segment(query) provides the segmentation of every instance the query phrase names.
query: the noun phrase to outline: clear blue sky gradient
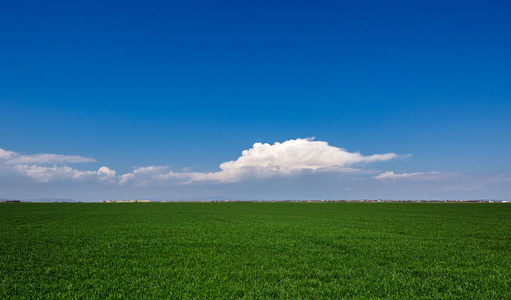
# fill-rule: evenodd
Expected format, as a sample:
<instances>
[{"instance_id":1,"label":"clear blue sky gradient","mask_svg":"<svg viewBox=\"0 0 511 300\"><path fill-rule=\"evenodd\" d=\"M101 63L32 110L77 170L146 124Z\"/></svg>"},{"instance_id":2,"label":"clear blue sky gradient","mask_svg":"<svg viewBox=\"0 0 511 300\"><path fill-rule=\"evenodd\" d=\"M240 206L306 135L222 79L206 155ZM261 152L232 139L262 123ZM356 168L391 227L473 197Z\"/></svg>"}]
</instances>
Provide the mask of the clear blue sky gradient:
<instances>
[{"instance_id":1,"label":"clear blue sky gradient","mask_svg":"<svg viewBox=\"0 0 511 300\"><path fill-rule=\"evenodd\" d=\"M3 1L0 6L0 148L27 154L38 153L76 154L95 158L97 163L75 166L84 170L106 165L120 173L130 172L134 166L169 165L176 169L187 166L200 167L200 171L215 171L222 162L235 159L255 142L279 142L300 137L312 137L363 154L385 153L414 154L409 159L378 164L378 168L397 172L438 171L490 176L511 173L511 2L507 1L231 1ZM506 197L506 189L496 196ZM244 196L241 187L235 195Z\"/></svg>"}]
</instances>

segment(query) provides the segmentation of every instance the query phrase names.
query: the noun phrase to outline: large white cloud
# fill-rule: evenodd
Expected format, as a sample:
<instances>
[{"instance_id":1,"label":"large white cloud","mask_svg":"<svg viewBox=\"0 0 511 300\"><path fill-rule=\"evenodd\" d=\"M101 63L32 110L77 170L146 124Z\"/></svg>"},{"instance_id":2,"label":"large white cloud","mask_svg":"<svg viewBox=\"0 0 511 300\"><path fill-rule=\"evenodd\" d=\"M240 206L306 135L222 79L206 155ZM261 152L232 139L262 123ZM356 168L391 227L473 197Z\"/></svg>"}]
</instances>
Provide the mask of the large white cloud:
<instances>
[{"instance_id":1,"label":"large white cloud","mask_svg":"<svg viewBox=\"0 0 511 300\"><path fill-rule=\"evenodd\" d=\"M308 170L340 169L348 167L358 163L367 163L379 161L386 161L398 157L396 153L377 154L369 156L364 156L357 152L351 153L342 148L331 146L326 142L322 141L315 141L312 139L295 139L271 145L267 143L255 143L251 149L243 151L241 156L235 161L226 162L220 165L220 169L228 173L247 168L255 168L283 174L290 174L297 171Z\"/></svg>"},{"instance_id":2,"label":"large white cloud","mask_svg":"<svg viewBox=\"0 0 511 300\"><path fill-rule=\"evenodd\" d=\"M355 165L390 160L400 156L394 153L378 154L365 156L357 152L349 152L342 148L332 146L323 141L315 141L311 138L308 139L296 139L274 144L262 143L255 143L252 148L243 151L241 156L237 160L225 162L220 165L220 171L207 173L199 172L175 172L171 171L163 172L166 167L147 167L135 169L132 173L123 174L120 184L125 184L131 181L147 183L151 181L167 182L177 181L186 183L199 182L237 182L247 178L265 178L275 176L288 176L298 174L305 171L314 172L353 172L359 169L350 168Z\"/></svg>"}]
</instances>

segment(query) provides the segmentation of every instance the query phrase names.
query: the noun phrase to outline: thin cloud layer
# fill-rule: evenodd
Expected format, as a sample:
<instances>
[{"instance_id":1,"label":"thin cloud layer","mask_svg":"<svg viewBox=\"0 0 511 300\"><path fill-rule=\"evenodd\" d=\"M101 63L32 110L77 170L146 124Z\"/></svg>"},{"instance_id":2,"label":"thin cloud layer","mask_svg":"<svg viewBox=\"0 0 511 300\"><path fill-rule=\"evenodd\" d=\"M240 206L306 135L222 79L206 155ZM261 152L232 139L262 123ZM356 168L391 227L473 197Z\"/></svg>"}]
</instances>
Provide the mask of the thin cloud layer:
<instances>
[{"instance_id":1,"label":"thin cloud layer","mask_svg":"<svg viewBox=\"0 0 511 300\"><path fill-rule=\"evenodd\" d=\"M384 172L378 175L373 177L373 179L384 180L388 180L404 178L417 177L424 174L424 172L420 172L406 173L396 174L392 171L386 171L388 172Z\"/></svg>"},{"instance_id":2,"label":"thin cloud layer","mask_svg":"<svg viewBox=\"0 0 511 300\"><path fill-rule=\"evenodd\" d=\"M387 181L403 179L417 180L428 181L437 180L456 177L460 175L457 173L448 173L435 171L427 172L419 172L403 173L397 174L392 171L386 171L372 178L378 180Z\"/></svg>"},{"instance_id":3,"label":"thin cloud layer","mask_svg":"<svg viewBox=\"0 0 511 300\"><path fill-rule=\"evenodd\" d=\"M28 155L24 155L11 151L0 149L0 159L5 161L3 163L9 164L13 164L17 165L22 164L50 164L73 163L88 163L97 161L93 158L86 157L75 155L71 155L49 154L45 153Z\"/></svg>"}]
</instances>

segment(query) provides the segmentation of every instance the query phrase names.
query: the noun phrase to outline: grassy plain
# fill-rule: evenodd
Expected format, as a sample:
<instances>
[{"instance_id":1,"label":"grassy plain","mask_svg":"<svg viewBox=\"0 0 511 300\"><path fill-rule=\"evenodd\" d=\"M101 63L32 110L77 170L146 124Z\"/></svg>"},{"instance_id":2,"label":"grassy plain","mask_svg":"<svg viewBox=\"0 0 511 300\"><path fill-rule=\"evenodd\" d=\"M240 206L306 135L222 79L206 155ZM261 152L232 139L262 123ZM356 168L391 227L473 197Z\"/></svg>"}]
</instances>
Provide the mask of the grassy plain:
<instances>
[{"instance_id":1,"label":"grassy plain","mask_svg":"<svg viewBox=\"0 0 511 300\"><path fill-rule=\"evenodd\" d=\"M0 203L0 298L145 298L349 298L511 298L511 204L365 203L185 203L67 204Z\"/></svg>"}]
</instances>

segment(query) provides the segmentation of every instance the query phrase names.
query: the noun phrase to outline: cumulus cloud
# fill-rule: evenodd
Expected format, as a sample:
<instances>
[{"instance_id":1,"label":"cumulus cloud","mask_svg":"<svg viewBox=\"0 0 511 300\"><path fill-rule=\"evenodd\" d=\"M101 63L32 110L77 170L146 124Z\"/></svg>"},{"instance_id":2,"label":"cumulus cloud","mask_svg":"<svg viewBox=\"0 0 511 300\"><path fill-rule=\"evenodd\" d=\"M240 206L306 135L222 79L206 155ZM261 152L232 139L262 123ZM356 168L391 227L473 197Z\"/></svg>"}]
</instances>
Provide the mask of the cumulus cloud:
<instances>
[{"instance_id":1,"label":"cumulus cloud","mask_svg":"<svg viewBox=\"0 0 511 300\"><path fill-rule=\"evenodd\" d=\"M312 139L296 139L286 141L282 143L277 142L272 145L265 143L255 143L252 148L242 152L242 156L235 161L226 162L220 165L220 169L226 172L230 172L247 168L253 168L262 169L283 174L290 174L297 171L308 170L341 169L351 166L358 163L369 163L379 161L386 161L398 157L396 153L376 154L368 156L364 156L357 152L349 152L342 148L331 146L326 142L322 141L315 141Z\"/></svg>"},{"instance_id":2,"label":"cumulus cloud","mask_svg":"<svg viewBox=\"0 0 511 300\"><path fill-rule=\"evenodd\" d=\"M120 176L119 185L124 185L132 181L136 178L140 179L145 178L144 181L140 180L138 181L138 185L146 185L146 180L151 178L155 178L151 175L157 174L155 175L160 175L160 174L165 172L170 168L167 166L147 166L145 167L141 167L135 168L133 172L131 173L127 173Z\"/></svg>"},{"instance_id":3,"label":"cumulus cloud","mask_svg":"<svg viewBox=\"0 0 511 300\"><path fill-rule=\"evenodd\" d=\"M95 159L76 155L45 154L40 154L24 155L11 151L0 149L0 167L5 175L14 174L21 175L30 179L43 183L54 181L68 181L97 180L103 182L112 183L116 182L116 171L104 166L95 171L84 171L75 169L65 165L57 165L65 163L84 163L95 162ZM53 164L53 166L46 166L49 164Z\"/></svg>"},{"instance_id":4,"label":"cumulus cloud","mask_svg":"<svg viewBox=\"0 0 511 300\"><path fill-rule=\"evenodd\" d=\"M122 175L120 184L124 184L130 181L142 180L146 182L150 180L162 182L177 181L186 183L199 182L220 182L224 183L237 182L247 178L266 178L276 176L289 176L305 172L356 172L362 170L351 166L359 164L365 164L374 162L390 160L401 156L394 153L378 154L365 156L357 152L349 152L345 149L333 146L323 141L316 141L312 138L304 139L299 139L277 142L273 144L263 143L255 143L252 148L243 151L238 159L222 163L218 172L161 172L165 168L151 167L137 168L133 172Z\"/></svg>"},{"instance_id":5,"label":"cumulus cloud","mask_svg":"<svg viewBox=\"0 0 511 300\"><path fill-rule=\"evenodd\" d=\"M59 166L55 165L51 167L32 165L16 165L14 168L20 173L26 175L26 176L39 182L61 181L74 180L99 179L100 181L111 182L116 181L116 171L112 170L107 167L102 167L95 171L87 171L77 170L67 166Z\"/></svg>"}]
</instances>

